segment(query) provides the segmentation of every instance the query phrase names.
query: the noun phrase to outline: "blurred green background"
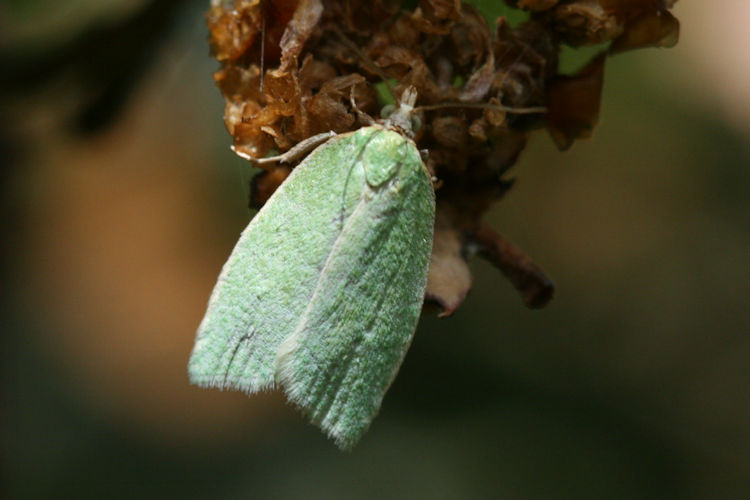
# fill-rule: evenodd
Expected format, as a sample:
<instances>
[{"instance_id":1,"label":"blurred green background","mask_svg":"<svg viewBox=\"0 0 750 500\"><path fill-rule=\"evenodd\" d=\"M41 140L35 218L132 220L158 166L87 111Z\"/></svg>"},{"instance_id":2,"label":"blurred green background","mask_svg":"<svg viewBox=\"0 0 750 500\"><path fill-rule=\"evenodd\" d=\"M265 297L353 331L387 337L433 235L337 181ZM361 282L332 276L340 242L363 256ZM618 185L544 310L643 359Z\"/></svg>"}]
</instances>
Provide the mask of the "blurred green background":
<instances>
[{"instance_id":1,"label":"blurred green background","mask_svg":"<svg viewBox=\"0 0 750 500\"><path fill-rule=\"evenodd\" d=\"M561 154L540 131L512 172L519 182L490 215L493 225L529 253L556 281L557 295L543 311L528 311L500 273L479 259L472 262L476 283L464 306L450 319L424 314L410 352L369 433L352 453L341 453L276 393L251 397L189 387L185 368L196 328L221 265L247 221L247 165L229 151L230 138L222 124L223 102L210 77L217 64L208 56L202 3L158 1L171 21L146 38L96 46L104 58L143 42L153 57L121 101L113 121L71 120L91 95L95 73L81 80L64 57L42 85L25 87L22 62L66 44L94 26L105 26L139 12L148 2L69 0L3 3L2 60L22 73L4 72L2 101L3 207L6 226L3 285L3 487L7 498L502 498L506 499L661 498L748 498L750 494L750 104L750 45L744 27L750 19L750 4L741 0L677 3L674 13L682 20L682 40L674 50L638 50L608 60L601 120L592 138ZM108 72L137 63L112 58Z\"/></svg>"}]
</instances>

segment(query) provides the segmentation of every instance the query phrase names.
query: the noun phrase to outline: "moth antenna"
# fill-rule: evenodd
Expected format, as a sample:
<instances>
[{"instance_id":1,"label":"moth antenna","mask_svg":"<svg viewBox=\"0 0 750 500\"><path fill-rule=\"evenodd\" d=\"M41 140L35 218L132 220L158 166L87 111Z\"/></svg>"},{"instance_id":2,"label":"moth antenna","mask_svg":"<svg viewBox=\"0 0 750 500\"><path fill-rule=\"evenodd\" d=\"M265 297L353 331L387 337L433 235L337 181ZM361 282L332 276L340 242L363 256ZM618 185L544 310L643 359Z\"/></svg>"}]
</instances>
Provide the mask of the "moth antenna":
<instances>
[{"instance_id":1,"label":"moth antenna","mask_svg":"<svg viewBox=\"0 0 750 500\"><path fill-rule=\"evenodd\" d=\"M425 111L442 109L443 108L459 108L482 109L490 109L515 114L538 114L547 112L547 108L542 106L536 107L524 107L516 108L507 106L481 103L441 103L443 104L427 105L416 107L414 111Z\"/></svg>"}]
</instances>

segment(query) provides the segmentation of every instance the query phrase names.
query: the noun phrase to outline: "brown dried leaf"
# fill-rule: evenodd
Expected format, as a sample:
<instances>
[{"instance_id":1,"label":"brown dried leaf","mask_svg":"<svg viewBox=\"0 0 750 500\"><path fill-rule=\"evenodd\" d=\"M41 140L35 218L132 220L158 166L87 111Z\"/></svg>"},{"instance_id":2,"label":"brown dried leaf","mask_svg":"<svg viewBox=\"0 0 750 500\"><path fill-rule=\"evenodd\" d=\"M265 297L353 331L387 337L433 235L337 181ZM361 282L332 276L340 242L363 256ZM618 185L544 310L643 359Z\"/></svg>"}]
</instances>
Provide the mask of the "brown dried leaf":
<instances>
[{"instance_id":1,"label":"brown dried leaf","mask_svg":"<svg viewBox=\"0 0 750 500\"><path fill-rule=\"evenodd\" d=\"M483 15L478 9L468 5L463 8L463 16L452 25L451 30L444 44L440 46L437 50L441 52L447 51L450 59L460 70L470 72L482 65L486 62L492 43L492 32Z\"/></svg>"},{"instance_id":2,"label":"brown dried leaf","mask_svg":"<svg viewBox=\"0 0 750 500\"><path fill-rule=\"evenodd\" d=\"M292 17L297 6L298 0L276 0L272 2L257 0L235 0L229 9L225 4L212 5L207 15L207 22L209 29L212 52L218 60L234 62L244 58L256 62L260 60L260 46L264 45L264 58L268 64L277 64L281 53L280 48L281 36ZM260 43L260 34L265 31L263 44Z\"/></svg>"},{"instance_id":3,"label":"brown dried leaf","mask_svg":"<svg viewBox=\"0 0 750 500\"><path fill-rule=\"evenodd\" d=\"M613 10L605 8L600 0L580 0L575 2L565 3L557 6L553 11L554 22L557 30L565 37L567 42L576 45L587 45L598 44L612 40L624 33L624 25Z\"/></svg>"},{"instance_id":4,"label":"brown dried leaf","mask_svg":"<svg viewBox=\"0 0 750 500\"><path fill-rule=\"evenodd\" d=\"M420 100L428 103L442 100L446 92L438 86L434 76L424 59L416 52L402 47L392 46L386 48L376 62L389 77L399 80L401 88L411 85L418 89Z\"/></svg>"},{"instance_id":5,"label":"brown dried leaf","mask_svg":"<svg viewBox=\"0 0 750 500\"><path fill-rule=\"evenodd\" d=\"M475 72L470 77L458 97L459 101L466 102L475 102L483 100L487 96L494 81L496 72L494 56L492 52L488 50L486 62Z\"/></svg>"},{"instance_id":6,"label":"brown dried leaf","mask_svg":"<svg viewBox=\"0 0 750 500\"><path fill-rule=\"evenodd\" d=\"M558 76L549 83L547 90L547 127L558 148L562 150L568 149L576 139L590 137L594 126L598 121L603 83L603 76L606 54L602 53L596 57L575 76Z\"/></svg>"},{"instance_id":7,"label":"brown dried leaf","mask_svg":"<svg viewBox=\"0 0 750 500\"><path fill-rule=\"evenodd\" d=\"M236 3L231 11L220 5L212 5L206 16L209 30L212 53L218 61L234 61L241 57L253 44L260 30L262 16L260 0L249 0Z\"/></svg>"},{"instance_id":8,"label":"brown dried leaf","mask_svg":"<svg viewBox=\"0 0 750 500\"><path fill-rule=\"evenodd\" d=\"M679 22L673 15L666 11L659 11L657 12L648 14L635 19L629 23L624 34L615 40L610 48L610 52L613 53L652 46L659 47L673 47L678 42L680 25Z\"/></svg>"},{"instance_id":9,"label":"brown dried leaf","mask_svg":"<svg viewBox=\"0 0 750 500\"><path fill-rule=\"evenodd\" d=\"M440 35L448 34L454 21L460 18L461 10L461 4L460 0L420 0L419 6L415 11L413 17L414 24L421 32L426 33Z\"/></svg>"},{"instance_id":10,"label":"brown dried leaf","mask_svg":"<svg viewBox=\"0 0 750 500\"><path fill-rule=\"evenodd\" d=\"M344 132L351 128L355 121L355 115L349 112L349 108L338 99L333 97L329 94L321 92L310 98L307 104L307 111L313 126L310 127L310 133L313 134L323 132L330 130L337 132Z\"/></svg>"},{"instance_id":11,"label":"brown dried leaf","mask_svg":"<svg viewBox=\"0 0 750 500\"><path fill-rule=\"evenodd\" d=\"M507 2L525 10L539 13L539 19L544 19L555 31L563 36L566 42L575 45L586 45L599 44L624 37L633 44L622 42L622 51L627 47L637 48L653 45L667 44L676 39L675 25L677 21L668 12L676 0L517 0ZM641 33L628 34L632 29Z\"/></svg>"},{"instance_id":12,"label":"brown dried leaf","mask_svg":"<svg viewBox=\"0 0 750 500\"><path fill-rule=\"evenodd\" d=\"M333 65L325 61L317 60L309 53L304 59L299 72L300 87L306 91L306 95L313 94L322 87L324 83L337 77L338 73Z\"/></svg>"},{"instance_id":13,"label":"brown dried leaf","mask_svg":"<svg viewBox=\"0 0 750 500\"><path fill-rule=\"evenodd\" d=\"M299 4L294 12L292 19L287 24L280 42L281 54L281 63L280 70L287 71L297 67L297 61L305 43L308 39L317 25L323 12L323 5L321 0L299 0Z\"/></svg>"}]
</instances>

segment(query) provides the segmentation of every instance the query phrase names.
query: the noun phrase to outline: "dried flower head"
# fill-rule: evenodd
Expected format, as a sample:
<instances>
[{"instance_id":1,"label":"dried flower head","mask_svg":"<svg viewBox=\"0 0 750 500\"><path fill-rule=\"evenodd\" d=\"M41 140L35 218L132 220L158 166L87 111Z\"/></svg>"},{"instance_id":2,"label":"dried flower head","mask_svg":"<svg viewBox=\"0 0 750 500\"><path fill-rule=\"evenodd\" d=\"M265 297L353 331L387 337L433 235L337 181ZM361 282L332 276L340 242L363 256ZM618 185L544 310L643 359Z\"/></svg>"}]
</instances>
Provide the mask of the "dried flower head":
<instances>
[{"instance_id":1,"label":"dried flower head","mask_svg":"<svg viewBox=\"0 0 750 500\"><path fill-rule=\"evenodd\" d=\"M396 0L214 0L208 15L212 51L222 67L213 75L226 100L225 123L234 140L234 149L244 157L261 158L271 151L283 152L309 137L325 131L345 132L360 128L362 112L376 117L382 102L378 92L388 80L397 96L411 85L417 89L424 125L415 139L420 149L429 151L425 164L438 180L435 238L427 295L449 315L459 306L471 287L471 275L465 260L472 249L500 268L522 294L527 305L538 308L552 297L553 285L528 258L481 221L484 213L512 184L502 176L515 163L532 130L546 126L561 150L591 133L598 116L606 52L597 57L577 75L558 75L558 56L561 43L579 45L611 42L609 52L677 42L678 23L669 12L673 0L507 0L510 5L532 12L528 21L513 29L502 16L490 28L480 10L456 0L420 0L415 10L404 10ZM254 182L254 206L260 206L287 174L289 169L270 165ZM517 114L504 112L500 106L518 108L547 107L545 114ZM440 107L448 102L465 106Z\"/></svg>"}]
</instances>

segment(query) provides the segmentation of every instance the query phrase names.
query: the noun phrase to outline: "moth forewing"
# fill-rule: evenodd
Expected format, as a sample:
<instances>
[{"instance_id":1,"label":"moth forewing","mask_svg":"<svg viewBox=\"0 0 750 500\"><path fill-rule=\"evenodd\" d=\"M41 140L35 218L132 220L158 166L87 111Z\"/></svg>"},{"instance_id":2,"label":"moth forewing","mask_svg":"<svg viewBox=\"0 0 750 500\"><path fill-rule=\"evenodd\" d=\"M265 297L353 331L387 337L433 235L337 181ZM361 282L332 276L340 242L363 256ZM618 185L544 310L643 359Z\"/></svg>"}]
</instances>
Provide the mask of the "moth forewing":
<instances>
[{"instance_id":1,"label":"moth forewing","mask_svg":"<svg viewBox=\"0 0 750 500\"><path fill-rule=\"evenodd\" d=\"M358 157L374 130L362 129L353 133L336 137L318 148L297 167L256 215L244 231L222 270L211 296L206 314L198 329L196 341L189 364L189 374L192 382L200 386L237 389L250 393L272 387L275 383L276 357L281 342L293 332L317 285L319 272L328 257L341 229L340 220L348 216L359 201L360 192L353 187L363 181L364 172L352 170L349 177L341 175L342 165L351 164L352 158Z\"/></svg>"},{"instance_id":2,"label":"moth forewing","mask_svg":"<svg viewBox=\"0 0 750 500\"><path fill-rule=\"evenodd\" d=\"M293 334L283 342L278 359L278 374L290 400L297 404L343 448L351 448L366 430L377 412L386 391L393 379L409 346L420 314L426 284L434 221L434 194L430 180L414 143L396 132L376 127L380 130L374 135L361 154L366 177L361 185L362 201L348 218L321 273L317 287Z\"/></svg>"}]
</instances>

